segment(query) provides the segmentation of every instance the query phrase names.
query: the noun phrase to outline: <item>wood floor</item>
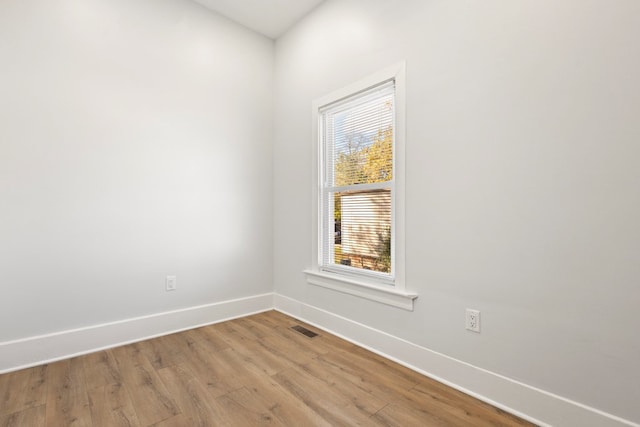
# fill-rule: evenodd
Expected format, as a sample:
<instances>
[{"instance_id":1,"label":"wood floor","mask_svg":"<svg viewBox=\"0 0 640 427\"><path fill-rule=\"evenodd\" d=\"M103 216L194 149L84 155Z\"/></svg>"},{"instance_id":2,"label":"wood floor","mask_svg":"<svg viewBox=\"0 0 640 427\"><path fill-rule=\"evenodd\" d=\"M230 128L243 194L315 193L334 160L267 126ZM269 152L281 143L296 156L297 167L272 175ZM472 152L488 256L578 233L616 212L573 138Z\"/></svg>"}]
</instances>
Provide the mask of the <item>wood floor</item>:
<instances>
[{"instance_id":1,"label":"wood floor","mask_svg":"<svg viewBox=\"0 0 640 427\"><path fill-rule=\"evenodd\" d=\"M288 426L515 426L530 424L361 348L274 311L256 315L0 376L0 426L242 426L265 425ZM290 329L295 325L301 325L319 334L312 339Z\"/></svg>"}]
</instances>

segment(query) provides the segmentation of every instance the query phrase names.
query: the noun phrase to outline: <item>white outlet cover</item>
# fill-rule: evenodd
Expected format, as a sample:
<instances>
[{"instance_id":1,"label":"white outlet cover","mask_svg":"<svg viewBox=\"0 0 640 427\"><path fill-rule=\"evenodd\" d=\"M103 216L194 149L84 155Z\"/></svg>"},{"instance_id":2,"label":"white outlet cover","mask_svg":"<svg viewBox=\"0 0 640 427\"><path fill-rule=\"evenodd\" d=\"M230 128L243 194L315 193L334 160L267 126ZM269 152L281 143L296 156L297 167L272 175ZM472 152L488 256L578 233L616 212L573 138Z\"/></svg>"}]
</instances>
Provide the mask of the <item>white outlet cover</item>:
<instances>
[{"instance_id":1,"label":"white outlet cover","mask_svg":"<svg viewBox=\"0 0 640 427\"><path fill-rule=\"evenodd\" d=\"M480 331L480 311L471 309L466 309L465 324L465 328L468 330L479 333Z\"/></svg>"},{"instance_id":2,"label":"white outlet cover","mask_svg":"<svg viewBox=\"0 0 640 427\"><path fill-rule=\"evenodd\" d=\"M177 283L176 276L166 276L166 291L172 291L177 289Z\"/></svg>"}]
</instances>

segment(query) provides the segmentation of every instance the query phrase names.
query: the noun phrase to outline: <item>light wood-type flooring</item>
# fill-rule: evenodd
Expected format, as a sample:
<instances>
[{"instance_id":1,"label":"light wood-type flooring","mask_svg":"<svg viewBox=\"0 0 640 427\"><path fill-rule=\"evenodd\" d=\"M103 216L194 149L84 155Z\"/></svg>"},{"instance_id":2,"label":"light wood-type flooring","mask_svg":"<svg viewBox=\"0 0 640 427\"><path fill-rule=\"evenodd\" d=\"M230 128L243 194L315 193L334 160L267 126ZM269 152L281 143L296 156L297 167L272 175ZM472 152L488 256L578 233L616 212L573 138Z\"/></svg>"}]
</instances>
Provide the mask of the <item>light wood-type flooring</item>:
<instances>
[{"instance_id":1,"label":"light wood-type flooring","mask_svg":"<svg viewBox=\"0 0 640 427\"><path fill-rule=\"evenodd\" d=\"M185 426L252 426L256 425L293 426L517 426L530 424L357 346L275 311L267 312L21 371L0 375L0 426ZM290 329L295 325L301 325L319 334L312 339Z\"/></svg>"}]
</instances>

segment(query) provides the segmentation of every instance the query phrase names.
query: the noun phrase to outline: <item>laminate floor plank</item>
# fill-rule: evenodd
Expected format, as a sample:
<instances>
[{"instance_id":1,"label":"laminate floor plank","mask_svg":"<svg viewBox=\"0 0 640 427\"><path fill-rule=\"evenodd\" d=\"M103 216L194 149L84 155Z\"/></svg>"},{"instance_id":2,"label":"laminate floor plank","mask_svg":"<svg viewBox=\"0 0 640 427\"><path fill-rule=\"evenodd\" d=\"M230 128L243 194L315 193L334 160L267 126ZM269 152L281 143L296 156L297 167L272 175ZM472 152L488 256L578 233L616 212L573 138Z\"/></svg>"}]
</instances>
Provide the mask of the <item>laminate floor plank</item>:
<instances>
[{"instance_id":1,"label":"laminate floor plank","mask_svg":"<svg viewBox=\"0 0 640 427\"><path fill-rule=\"evenodd\" d=\"M118 366L126 360L127 366L136 366L147 363L149 362L142 350L142 347L148 345L146 341L142 341L119 347L113 348L107 351L112 354L117 363Z\"/></svg>"},{"instance_id":2,"label":"laminate floor plank","mask_svg":"<svg viewBox=\"0 0 640 427\"><path fill-rule=\"evenodd\" d=\"M226 371L217 360L216 355L226 351L234 351L231 347L221 351L208 351L207 347L196 342L190 349L191 357L186 359L180 364L181 368L188 370L206 387L209 394L213 397L218 397L228 393L239 387L233 380L233 374Z\"/></svg>"},{"instance_id":3,"label":"laminate floor plank","mask_svg":"<svg viewBox=\"0 0 640 427\"><path fill-rule=\"evenodd\" d=\"M275 379L270 376L259 374L250 378L251 385L246 388L251 392L253 398L259 398L263 403L278 419L288 426L319 426L328 427L331 425L311 408L296 398L279 384Z\"/></svg>"},{"instance_id":4,"label":"laminate floor plank","mask_svg":"<svg viewBox=\"0 0 640 427\"><path fill-rule=\"evenodd\" d=\"M149 427L191 427L192 418L191 418L184 414L179 414L175 416L167 419L166 419L154 424ZM212 423L211 426L216 426L219 424Z\"/></svg>"},{"instance_id":5,"label":"laminate floor plank","mask_svg":"<svg viewBox=\"0 0 640 427\"><path fill-rule=\"evenodd\" d=\"M108 427L275 426L331 426L458 427L531 426L532 424L313 326L276 311L270 311L140 342L38 367L0 375L0 427L51 427L84 426ZM297 324L319 335L311 338L290 328Z\"/></svg>"},{"instance_id":6,"label":"laminate floor plank","mask_svg":"<svg viewBox=\"0 0 640 427\"><path fill-rule=\"evenodd\" d=\"M183 332L188 338L206 347L210 351L214 352L224 350L230 347L229 343L224 340L222 335L216 331L211 327L202 327L195 329Z\"/></svg>"},{"instance_id":7,"label":"laminate floor plank","mask_svg":"<svg viewBox=\"0 0 640 427\"><path fill-rule=\"evenodd\" d=\"M412 411L436 418L443 418L453 425L466 426L472 425L479 427L487 427L495 425L491 420L478 415L478 410L471 410L468 406L458 405L452 405L445 400L436 398L432 395L428 395L413 389L408 391L404 391L391 398L392 405Z\"/></svg>"},{"instance_id":8,"label":"laminate floor plank","mask_svg":"<svg viewBox=\"0 0 640 427\"><path fill-rule=\"evenodd\" d=\"M122 379L115 360L112 353L108 351L99 351L101 352L92 353L81 358L82 360L85 374L86 386L88 390L121 383Z\"/></svg>"},{"instance_id":9,"label":"laminate floor plank","mask_svg":"<svg viewBox=\"0 0 640 427\"><path fill-rule=\"evenodd\" d=\"M271 411L266 402L258 393L245 387L243 387L217 399L235 414L242 412L244 416L242 420L238 419L238 425L242 425L246 422L247 425L252 425L261 426L265 425L272 426L286 426L286 424L281 420Z\"/></svg>"},{"instance_id":10,"label":"laminate floor plank","mask_svg":"<svg viewBox=\"0 0 640 427\"><path fill-rule=\"evenodd\" d=\"M268 351L297 365L301 365L310 361L322 354L320 351L315 351L306 346L302 346L290 339L284 337L278 333L274 332L272 335L257 342Z\"/></svg>"},{"instance_id":11,"label":"laminate floor plank","mask_svg":"<svg viewBox=\"0 0 640 427\"><path fill-rule=\"evenodd\" d=\"M46 407L46 417L48 425L67 426L91 426L92 422L83 368L83 362L79 357L54 363L49 365L47 371L47 379L48 387Z\"/></svg>"},{"instance_id":12,"label":"laminate floor plank","mask_svg":"<svg viewBox=\"0 0 640 427\"><path fill-rule=\"evenodd\" d=\"M473 398L470 396L436 381L425 377L422 382L409 392L419 397L418 402L436 402L442 410L450 413L456 417L465 420L467 425L482 426L528 425L527 423L497 408Z\"/></svg>"},{"instance_id":13,"label":"laminate floor plank","mask_svg":"<svg viewBox=\"0 0 640 427\"><path fill-rule=\"evenodd\" d=\"M36 367L18 371L7 374L5 380L0 383L0 416L7 415L23 411L30 408L46 404L46 383L47 365Z\"/></svg>"},{"instance_id":14,"label":"laminate floor plank","mask_svg":"<svg viewBox=\"0 0 640 427\"><path fill-rule=\"evenodd\" d=\"M347 426L350 425L363 425L372 414L367 412L366 410L356 405L350 400L335 392L332 387L321 380L295 368L293 368L276 374L274 378L281 386L289 391L292 395L301 400L328 422L333 425Z\"/></svg>"},{"instance_id":15,"label":"laminate floor plank","mask_svg":"<svg viewBox=\"0 0 640 427\"><path fill-rule=\"evenodd\" d=\"M172 390L172 394L181 410L181 414L176 416L174 421L166 420L166 423L169 424L178 420L182 420L185 426L207 426L213 424L217 426L234 426L233 421L232 414L228 413L214 398L211 398L206 386L201 383L189 370L181 366L178 365L160 369L159 374L167 389Z\"/></svg>"},{"instance_id":16,"label":"laminate floor plank","mask_svg":"<svg viewBox=\"0 0 640 427\"><path fill-rule=\"evenodd\" d=\"M252 418L252 422L267 423L276 423L281 422L287 425L324 425L322 418L309 407L298 401L262 368L260 363L256 363L256 358L245 358L233 349L229 349L211 356L218 362L215 362L233 377L233 384L240 387L226 395L234 400L237 404L250 406L254 412L260 412L263 416ZM237 399L240 395L250 399L246 401ZM265 411L269 411L271 415L265 416ZM235 405L230 402L226 402L227 405ZM269 354L262 351L262 355ZM240 393L235 392L242 389Z\"/></svg>"},{"instance_id":17,"label":"laminate floor plank","mask_svg":"<svg viewBox=\"0 0 640 427\"><path fill-rule=\"evenodd\" d=\"M246 339L255 339L255 335L250 331L243 327L242 327L240 323L235 322L236 318L234 321L224 322L212 325L210 327L213 331L221 335L226 342L229 336L240 336Z\"/></svg>"},{"instance_id":18,"label":"laminate floor plank","mask_svg":"<svg viewBox=\"0 0 640 427\"><path fill-rule=\"evenodd\" d=\"M390 404L371 417L383 425L395 427L404 426L439 427L469 427L469 425L461 424L456 420L451 420L437 414L431 414L425 411L405 407L395 404Z\"/></svg>"},{"instance_id":19,"label":"laminate floor plank","mask_svg":"<svg viewBox=\"0 0 640 427\"><path fill-rule=\"evenodd\" d=\"M371 392L378 391L384 398L388 394L393 394L398 392L407 391L416 386L419 382L409 380L392 372L380 369L377 365L361 357L352 357L352 354L340 353L328 353L317 358L329 369L339 372L354 383L364 386Z\"/></svg>"},{"instance_id":20,"label":"laminate floor plank","mask_svg":"<svg viewBox=\"0 0 640 427\"><path fill-rule=\"evenodd\" d=\"M249 339L243 336L230 334L227 338L232 347L243 359L250 366L255 366L267 375L271 376L283 370L291 367L293 363L287 359L280 356L276 353L269 351L257 340Z\"/></svg>"},{"instance_id":21,"label":"laminate floor plank","mask_svg":"<svg viewBox=\"0 0 640 427\"><path fill-rule=\"evenodd\" d=\"M46 405L43 405L27 409L14 413L0 416L0 427L42 427L46 426Z\"/></svg>"},{"instance_id":22,"label":"laminate floor plank","mask_svg":"<svg viewBox=\"0 0 640 427\"><path fill-rule=\"evenodd\" d=\"M370 415L372 415L380 410L389 403L387 401L378 397L345 378L325 368L321 363L316 360L299 367L300 370L322 381L331 388L333 392L343 397L344 401L349 401L355 406L365 411Z\"/></svg>"},{"instance_id":23,"label":"laminate floor plank","mask_svg":"<svg viewBox=\"0 0 640 427\"><path fill-rule=\"evenodd\" d=\"M351 352L350 357L353 357L354 361L360 361L357 363L366 363L366 366L377 372L387 372L391 373L396 377L402 378L409 383L418 384L425 377L421 374L395 362L361 347L357 347Z\"/></svg>"},{"instance_id":24,"label":"laminate floor plank","mask_svg":"<svg viewBox=\"0 0 640 427\"><path fill-rule=\"evenodd\" d=\"M113 349L117 361L119 370L122 376L123 384L131 399L138 419L143 425L147 426L179 414L180 412L174 400L162 382L156 370L148 360L142 359L130 360L126 358L126 352L123 348Z\"/></svg>"},{"instance_id":25,"label":"laminate floor plank","mask_svg":"<svg viewBox=\"0 0 640 427\"><path fill-rule=\"evenodd\" d=\"M136 412L128 392L122 384L118 383L101 386L91 389L88 393L92 423L94 427L127 427L140 425Z\"/></svg>"},{"instance_id":26,"label":"laminate floor plank","mask_svg":"<svg viewBox=\"0 0 640 427\"><path fill-rule=\"evenodd\" d=\"M415 390L414 383L394 373L377 370L372 370L370 366L363 369L353 364L353 361L343 355L338 355L334 357L323 357L318 359L318 363L323 367L317 371L333 372L372 394L374 396L386 402L395 404L396 406L424 412L424 416L436 419L440 413L447 412L451 422L456 425L461 424L463 419L468 423L471 418L467 416L465 410L457 408L451 408L445 403L437 401L431 396L425 395ZM380 372L385 372L381 376Z\"/></svg>"},{"instance_id":27,"label":"laminate floor plank","mask_svg":"<svg viewBox=\"0 0 640 427\"><path fill-rule=\"evenodd\" d=\"M247 334L251 335L253 339L257 339L257 340L265 338L272 334L275 328L270 323L262 322L251 317L236 319L235 324L241 327L245 330Z\"/></svg>"},{"instance_id":28,"label":"laminate floor plank","mask_svg":"<svg viewBox=\"0 0 640 427\"><path fill-rule=\"evenodd\" d=\"M172 334L156 338L140 343L140 348L142 352L155 369L159 369L181 363L184 359L182 354L185 348L187 342L181 334Z\"/></svg>"}]
</instances>

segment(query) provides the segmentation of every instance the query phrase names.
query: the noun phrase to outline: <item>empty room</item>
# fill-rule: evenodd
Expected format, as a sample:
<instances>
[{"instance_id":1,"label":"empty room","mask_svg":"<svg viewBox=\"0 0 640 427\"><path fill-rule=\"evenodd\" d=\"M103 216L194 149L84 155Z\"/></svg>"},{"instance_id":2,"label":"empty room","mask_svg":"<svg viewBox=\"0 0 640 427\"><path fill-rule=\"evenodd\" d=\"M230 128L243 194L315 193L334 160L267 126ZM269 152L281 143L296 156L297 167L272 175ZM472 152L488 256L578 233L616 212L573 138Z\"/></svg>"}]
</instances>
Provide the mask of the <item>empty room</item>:
<instances>
[{"instance_id":1,"label":"empty room","mask_svg":"<svg viewBox=\"0 0 640 427\"><path fill-rule=\"evenodd\" d=\"M640 1L627 0L0 0L0 426L513 426L640 427Z\"/></svg>"}]
</instances>

